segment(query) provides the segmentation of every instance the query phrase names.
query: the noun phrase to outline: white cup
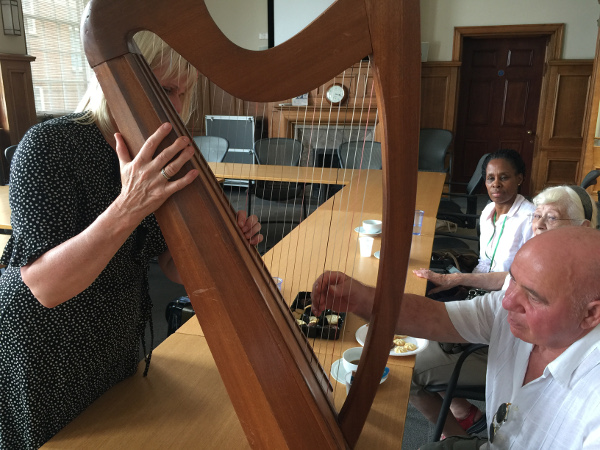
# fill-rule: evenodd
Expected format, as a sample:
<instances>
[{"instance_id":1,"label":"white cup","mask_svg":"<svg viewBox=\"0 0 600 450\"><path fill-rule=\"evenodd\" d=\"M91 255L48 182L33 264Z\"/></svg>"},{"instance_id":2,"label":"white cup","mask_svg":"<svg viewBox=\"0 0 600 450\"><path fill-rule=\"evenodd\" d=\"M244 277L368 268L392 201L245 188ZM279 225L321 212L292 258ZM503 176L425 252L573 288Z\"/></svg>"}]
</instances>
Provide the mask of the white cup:
<instances>
[{"instance_id":1,"label":"white cup","mask_svg":"<svg viewBox=\"0 0 600 450\"><path fill-rule=\"evenodd\" d=\"M374 238L366 236L360 236L358 240L359 240L360 252L361 257L370 257L372 254L372 250L374 239Z\"/></svg>"},{"instance_id":2,"label":"white cup","mask_svg":"<svg viewBox=\"0 0 600 450\"><path fill-rule=\"evenodd\" d=\"M421 235L422 226L424 214L424 210L415 210L415 212L413 224L413 235Z\"/></svg>"},{"instance_id":3,"label":"white cup","mask_svg":"<svg viewBox=\"0 0 600 450\"><path fill-rule=\"evenodd\" d=\"M343 353L342 357L343 366L347 373L351 373L357 370L358 366L358 362L360 359L363 349L363 347L354 347L347 350Z\"/></svg>"},{"instance_id":4,"label":"white cup","mask_svg":"<svg viewBox=\"0 0 600 450\"><path fill-rule=\"evenodd\" d=\"M382 221L378 220L364 220L362 223L363 232L369 234L375 234L381 232L382 228Z\"/></svg>"}]
</instances>

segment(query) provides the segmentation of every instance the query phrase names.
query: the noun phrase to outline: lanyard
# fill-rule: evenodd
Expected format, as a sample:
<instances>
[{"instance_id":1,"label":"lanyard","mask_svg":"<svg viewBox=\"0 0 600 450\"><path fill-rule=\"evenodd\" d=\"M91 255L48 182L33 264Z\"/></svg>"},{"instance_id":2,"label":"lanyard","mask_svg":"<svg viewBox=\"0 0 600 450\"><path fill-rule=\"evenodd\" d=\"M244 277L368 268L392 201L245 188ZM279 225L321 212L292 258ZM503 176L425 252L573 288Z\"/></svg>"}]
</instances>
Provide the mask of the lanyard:
<instances>
[{"instance_id":1,"label":"lanyard","mask_svg":"<svg viewBox=\"0 0 600 450\"><path fill-rule=\"evenodd\" d=\"M505 218L502 224L502 225L498 239L491 258L490 261L490 268L488 272L492 272L492 267L497 249L500 241L501 236L502 236L505 224L508 216L506 215L505 214ZM487 248L492 242L495 235L496 229L496 218L497 212L494 212L493 221L494 231L486 247ZM488 256L486 250L486 256Z\"/></svg>"}]
</instances>

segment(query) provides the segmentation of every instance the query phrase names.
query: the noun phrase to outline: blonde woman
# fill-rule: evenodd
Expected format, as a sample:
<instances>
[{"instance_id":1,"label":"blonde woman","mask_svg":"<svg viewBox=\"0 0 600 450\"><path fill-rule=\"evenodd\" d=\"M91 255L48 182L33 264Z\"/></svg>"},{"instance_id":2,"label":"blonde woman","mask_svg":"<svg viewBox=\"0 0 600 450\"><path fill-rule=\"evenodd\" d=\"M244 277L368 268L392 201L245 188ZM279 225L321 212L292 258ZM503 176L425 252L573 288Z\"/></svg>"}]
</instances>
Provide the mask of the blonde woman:
<instances>
[{"instance_id":1,"label":"blonde woman","mask_svg":"<svg viewBox=\"0 0 600 450\"><path fill-rule=\"evenodd\" d=\"M10 194L13 234L0 260L8 266L0 282L0 448L38 448L113 385L137 372L140 339L147 355L145 375L149 365L151 348L145 348L144 331L152 315L147 276L149 260L156 257L169 279L180 280L153 213L168 197L193 181L198 172L192 169L177 180L169 181L194 154L188 138L181 137L153 160L154 149L171 130L171 124L164 124L148 139L137 156L132 159L123 139L114 126L102 92L94 81L86 94L79 112L34 126L22 139L12 163ZM197 73L190 65L161 41L147 32L136 37L140 48L175 108L185 120L190 114ZM240 212L238 222L250 242L255 244L262 240L257 219Z\"/></svg>"}]
</instances>

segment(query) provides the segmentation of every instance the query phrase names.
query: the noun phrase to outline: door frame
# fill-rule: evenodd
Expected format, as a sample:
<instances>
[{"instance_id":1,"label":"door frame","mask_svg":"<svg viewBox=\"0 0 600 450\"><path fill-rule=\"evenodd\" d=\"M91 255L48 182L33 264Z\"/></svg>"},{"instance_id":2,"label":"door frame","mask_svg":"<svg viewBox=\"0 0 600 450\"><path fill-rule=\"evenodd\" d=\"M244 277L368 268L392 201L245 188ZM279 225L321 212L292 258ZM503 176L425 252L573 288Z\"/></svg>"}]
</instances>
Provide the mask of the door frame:
<instances>
[{"instance_id":1,"label":"door frame","mask_svg":"<svg viewBox=\"0 0 600 450\"><path fill-rule=\"evenodd\" d=\"M561 59L565 26L563 22L553 24L535 24L513 25L483 26L455 27L453 44L452 61L462 63L463 38L476 38L489 39L506 37L504 38L532 37L547 36L548 40L544 62L544 67L541 84L540 101L538 109L534 148L533 151L532 166L529 170L531 174L537 173L539 160L539 148L544 121L541 115L545 109L549 81L548 70L548 61ZM459 101L460 97L460 71L459 69L457 84L457 91L456 95L454 128L456 128ZM536 192L535 180L533 176L530 176L529 192Z\"/></svg>"}]
</instances>

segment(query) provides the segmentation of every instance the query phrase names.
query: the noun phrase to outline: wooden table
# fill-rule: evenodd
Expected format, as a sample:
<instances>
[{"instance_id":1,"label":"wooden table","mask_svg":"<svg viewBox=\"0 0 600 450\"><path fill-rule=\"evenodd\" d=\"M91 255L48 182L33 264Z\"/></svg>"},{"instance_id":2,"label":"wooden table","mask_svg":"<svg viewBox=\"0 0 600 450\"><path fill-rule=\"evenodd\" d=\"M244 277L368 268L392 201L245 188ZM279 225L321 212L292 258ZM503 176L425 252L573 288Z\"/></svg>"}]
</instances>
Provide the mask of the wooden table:
<instances>
[{"instance_id":1,"label":"wooden table","mask_svg":"<svg viewBox=\"0 0 600 450\"><path fill-rule=\"evenodd\" d=\"M12 229L10 222L11 211L9 204L9 186L0 186L0 229Z\"/></svg>"},{"instance_id":2,"label":"wooden table","mask_svg":"<svg viewBox=\"0 0 600 450\"><path fill-rule=\"evenodd\" d=\"M45 449L86 448L104 449L123 448L249 448L246 439L226 392L197 320L190 320L154 350L150 375L144 378L138 373L113 387L45 445ZM308 290L314 278L297 278L290 270L289 249L297 242L301 242L321 227L324 216L333 221L346 220L345 231L330 241L329 257L321 267L336 268L336 254L355 248L358 235L352 230L364 219L381 217L381 172L355 180L330 199L267 254L264 259L272 274L284 278L283 295L289 303L298 290ZM390 376L380 387L357 448L373 448L376 441L378 448L398 448L401 444L414 358L410 357L389 357ZM444 174L419 173L416 207L425 211L422 235L413 237L409 268L428 267L435 226L435 218L444 180ZM322 341L314 349L327 373L333 362L345 348L355 346L354 333L364 322L351 314L347 318L344 341ZM369 186L362 218L355 214L351 219L339 207L351 187L368 179ZM372 284L378 270L378 259L355 256L351 275ZM406 292L424 293L426 281L409 275L406 286ZM335 406L340 407L346 396L345 385L333 381ZM320 264L299 260L308 267ZM374 251L379 248L381 238L376 238ZM247 175L259 180L256 173ZM344 209L352 210L357 205L351 205ZM320 245L318 240L310 240L315 245ZM215 174L229 178L229 174Z\"/></svg>"}]
</instances>

